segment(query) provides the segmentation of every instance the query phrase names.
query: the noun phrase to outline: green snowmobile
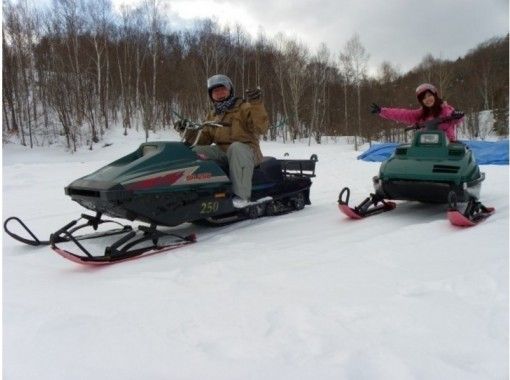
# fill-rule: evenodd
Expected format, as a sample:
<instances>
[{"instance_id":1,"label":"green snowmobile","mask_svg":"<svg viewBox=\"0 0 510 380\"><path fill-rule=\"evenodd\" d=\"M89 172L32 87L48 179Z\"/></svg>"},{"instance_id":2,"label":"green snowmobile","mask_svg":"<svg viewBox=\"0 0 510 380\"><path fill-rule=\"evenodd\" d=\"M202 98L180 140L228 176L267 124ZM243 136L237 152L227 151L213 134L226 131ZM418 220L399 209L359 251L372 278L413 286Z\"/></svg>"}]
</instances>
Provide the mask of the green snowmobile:
<instances>
[{"instance_id":1,"label":"green snowmobile","mask_svg":"<svg viewBox=\"0 0 510 380\"><path fill-rule=\"evenodd\" d=\"M315 177L315 165L318 160L315 154L309 159L287 159L279 160L273 157L265 157L260 165L255 168L253 176L252 201L247 207L241 209L234 207L232 200L234 195L227 167L215 161L201 158L184 142L149 142L143 144L135 151L90 174L76 180L65 188L65 193L84 207L95 212L95 216L85 214L53 233L47 241L40 241L18 217L7 218L3 227L11 237L30 245L50 244L57 253L66 258L79 263L94 264L104 264L131 259L175 248L195 241L194 234L184 237L159 231L157 226L175 226L187 222L214 225L225 225L243 219L277 215L301 209L310 204L311 177ZM92 254L81 244L81 240L96 238L114 234L126 234L104 250L104 254ZM104 223L114 223L121 226L117 229L98 233L76 236L76 232L86 227L91 227L95 230ZM113 220L103 219L102 215L147 223L147 226L139 226L142 236L128 225L123 225ZM14 221L18 223L29 237L23 237L11 231L8 226ZM60 248L58 243L73 242L80 250L76 253ZM161 244L159 239L169 235L178 239L170 244ZM205 126L189 122L187 127L199 131Z\"/></svg>"},{"instance_id":2,"label":"green snowmobile","mask_svg":"<svg viewBox=\"0 0 510 380\"><path fill-rule=\"evenodd\" d=\"M475 224L490 215L495 209L486 207L479 202L481 185L485 178L485 174L481 172L472 152L467 146L460 142L449 142L444 132L438 128L441 123L462 118L464 113L456 112L448 117L438 118L406 128L406 131L415 130L416 132L411 144L403 144L397 147L391 157L381 164L378 176L373 177L373 183L375 192L354 208L348 206L350 190L347 186L340 192L338 202L340 210L350 218L357 219L382 212L389 211L396 207L396 203L390 200L404 200L417 201L425 203L448 204L448 217L452 224L468 226ZM457 202L467 202L466 208L462 213L457 210Z\"/></svg>"}]
</instances>

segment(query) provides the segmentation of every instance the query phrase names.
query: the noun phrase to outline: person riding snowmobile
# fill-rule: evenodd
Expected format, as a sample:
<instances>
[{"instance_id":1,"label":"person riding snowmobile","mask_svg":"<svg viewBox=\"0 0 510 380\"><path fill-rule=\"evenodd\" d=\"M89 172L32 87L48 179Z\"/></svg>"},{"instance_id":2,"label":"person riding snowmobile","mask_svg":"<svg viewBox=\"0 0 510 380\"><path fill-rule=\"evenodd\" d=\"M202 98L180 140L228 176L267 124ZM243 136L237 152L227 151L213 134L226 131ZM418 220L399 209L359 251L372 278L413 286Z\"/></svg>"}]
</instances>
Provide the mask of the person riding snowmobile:
<instances>
[{"instance_id":1,"label":"person riding snowmobile","mask_svg":"<svg viewBox=\"0 0 510 380\"><path fill-rule=\"evenodd\" d=\"M408 124L422 123L432 119L451 116L456 110L440 98L437 88L433 85L428 83L423 83L416 88L416 96L421 106L419 109L409 109L381 107L374 102L371 106L371 112L380 116L386 119ZM463 119L458 119L440 123L439 129L444 131L449 141L452 142L456 141L456 128Z\"/></svg>"},{"instance_id":2,"label":"person riding snowmobile","mask_svg":"<svg viewBox=\"0 0 510 380\"><path fill-rule=\"evenodd\" d=\"M207 81L207 88L209 97L213 104L213 110L209 112L205 120L223 125L222 127L214 126L205 126L197 137L197 131L187 131L184 138L187 143L194 144L193 150L198 154L209 159L226 162L229 166L229 175L232 182L234 195L233 202L234 207L241 208L249 206L252 187L252 178L254 167L260 164L263 158L259 143L259 136L266 133L269 126L268 114L261 99L262 95L259 88L246 91L246 100L236 97L234 93L234 87L230 78L222 74L218 74L210 77ZM174 126L179 132L183 132L185 128L184 121L180 120Z\"/></svg>"}]
</instances>

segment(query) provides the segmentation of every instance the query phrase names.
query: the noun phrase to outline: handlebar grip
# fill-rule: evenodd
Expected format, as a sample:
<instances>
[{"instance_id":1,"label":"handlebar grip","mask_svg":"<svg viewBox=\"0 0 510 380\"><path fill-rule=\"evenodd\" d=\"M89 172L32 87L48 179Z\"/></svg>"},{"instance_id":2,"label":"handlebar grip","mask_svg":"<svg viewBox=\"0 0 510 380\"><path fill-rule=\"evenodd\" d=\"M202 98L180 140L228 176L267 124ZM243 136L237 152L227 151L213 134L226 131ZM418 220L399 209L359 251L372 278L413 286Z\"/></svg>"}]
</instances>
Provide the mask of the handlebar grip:
<instances>
[{"instance_id":1,"label":"handlebar grip","mask_svg":"<svg viewBox=\"0 0 510 380\"><path fill-rule=\"evenodd\" d=\"M405 128L404 131L406 132L414 130L417 130L421 128L419 125L416 124Z\"/></svg>"}]
</instances>

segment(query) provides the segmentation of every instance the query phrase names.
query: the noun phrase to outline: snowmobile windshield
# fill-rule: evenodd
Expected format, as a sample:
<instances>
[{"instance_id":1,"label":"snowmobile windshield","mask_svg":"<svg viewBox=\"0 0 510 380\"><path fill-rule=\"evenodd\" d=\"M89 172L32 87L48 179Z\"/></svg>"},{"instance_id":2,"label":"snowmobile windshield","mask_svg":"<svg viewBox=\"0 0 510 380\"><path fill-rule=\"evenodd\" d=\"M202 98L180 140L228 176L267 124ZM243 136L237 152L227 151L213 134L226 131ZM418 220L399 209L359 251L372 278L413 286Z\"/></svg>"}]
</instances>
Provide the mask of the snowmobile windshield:
<instances>
[{"instance_id":1,"label":"snowmobile windshield","mask_svg":"<svg viewBox=\"0 0 510 380\"><path fill-rule=\"evenodd\" d=\"M154 153L157 151L158 151L158 146L154 145L144 145L142 148L142 156L146 156L146 155Z\"/></svg>"},{"instance_id":2,"label":"snowmobile windshield","mask_svg":"<svg viewBox=\"0 0 510 380\"><path fill-rule=\"evenodd\" d=\"M420 136L420 141L419 139L420 144L439 144L440 141L439 136L437 133L422 133Z\"/></svg>"}]
</instances>

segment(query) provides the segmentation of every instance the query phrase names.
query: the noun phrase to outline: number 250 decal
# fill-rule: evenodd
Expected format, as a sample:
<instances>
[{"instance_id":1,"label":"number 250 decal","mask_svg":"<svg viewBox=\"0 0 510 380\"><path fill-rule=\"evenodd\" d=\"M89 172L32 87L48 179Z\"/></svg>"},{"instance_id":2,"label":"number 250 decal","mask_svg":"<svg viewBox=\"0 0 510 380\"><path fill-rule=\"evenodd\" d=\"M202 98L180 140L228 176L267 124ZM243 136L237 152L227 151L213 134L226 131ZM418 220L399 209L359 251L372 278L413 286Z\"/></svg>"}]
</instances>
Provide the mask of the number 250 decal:
<instances>
[{"instance_id":1,"label":"number 250 decal","mask_svg":"<svg viewBox=\"0 0 510 380\"><path fill-rule=\"evenodd\" d=\"M209 214L217 211L219 207L219 203L217 202L202 202L201 205L200 213L203 214Z\"/></svg>"}]
</instances>

